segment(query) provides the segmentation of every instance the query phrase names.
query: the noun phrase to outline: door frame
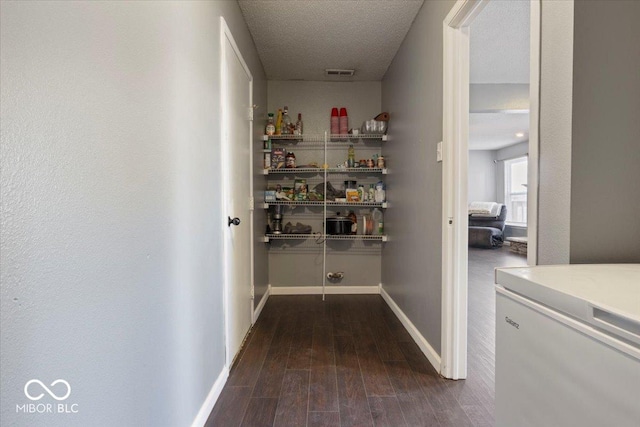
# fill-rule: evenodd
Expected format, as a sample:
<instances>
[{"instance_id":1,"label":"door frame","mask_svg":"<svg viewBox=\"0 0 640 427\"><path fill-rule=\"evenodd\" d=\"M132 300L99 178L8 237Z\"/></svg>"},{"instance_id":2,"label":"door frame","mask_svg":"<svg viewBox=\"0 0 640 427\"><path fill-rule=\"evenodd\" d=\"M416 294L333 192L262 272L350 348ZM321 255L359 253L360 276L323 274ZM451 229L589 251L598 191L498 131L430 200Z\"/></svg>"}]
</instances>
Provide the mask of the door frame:
<instances>
[{"instance_id":1,"label":"door frame","mask_svg":"<svg viewBox=\"0 0 640 427\"><path fill-rule=\"evenodd\" d=\"M228 177L230 172L229 163L223 160L228 158L228 147L230 143L229 119L227 114L228 94L228 82L226 58L226 40L238 58L249 79L249 102L247 112L249 131L249 138L247 142L249 149L249 174L248 179L250 188L247 197L248 208L250 217L246 221L249 226L250 268L250 290L252 297L254 293L254 271L253 218L254 212L252 204L253 184L252 168L253 164L253 151L252 147L253 133L253 76L224 18L220 16L220 106L221 118L220 125L221 159L220 163L222 182L222 191L223 211L221 229L221 236L225 236L229 226L225 217L228 211L226 204L229 199L228 195L231 190ZM223 301L225 341L225 366L229 369L235 355L231 353L230 338L230 320L232 307L229 300L231 282L230 277L230 249L225 238L223 238ZM250 299L247 306L250 325L254 323L253 308L253 299Z\"/></svg>"},{"instance_id":2,"label":"door frame","mask_svg":"<svg viewBox=\"0 0 640 427\"><path fill-rule=\"evenodd\" d=\"M443 22L443 156L442 293L441 374L449 379L464 379L467 375L468 220L467 210L468 198L468 131L469 109L469 26L490 0L458 0ZM540 35L540 0L530 0L530 111L528 189L528 265L537 264L538 164Z\"/></svg>"}]
</instances>

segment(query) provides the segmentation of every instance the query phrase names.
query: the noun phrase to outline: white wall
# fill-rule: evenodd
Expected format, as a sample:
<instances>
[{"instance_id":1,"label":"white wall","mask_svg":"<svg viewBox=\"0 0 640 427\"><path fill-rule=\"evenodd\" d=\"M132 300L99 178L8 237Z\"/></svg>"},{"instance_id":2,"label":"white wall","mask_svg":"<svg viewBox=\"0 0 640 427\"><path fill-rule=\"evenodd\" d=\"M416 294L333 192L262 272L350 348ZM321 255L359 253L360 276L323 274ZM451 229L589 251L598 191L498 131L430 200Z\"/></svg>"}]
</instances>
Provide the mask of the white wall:
<instances>
[{"instance_id":1,"label":"white wall","mask_svg":"<svg viewBox=\"0 0 640 427\"><path fill-rule=\"evenodd\" d=\"M498 198L496 191L497 187L496 175L497 171L496 158L497 150L470 150L468 162L468 202L476 201L497 202Z\"/></svg>"},{"instance_id":2,"label":"white wall","mask_svg":"<svg viewBox=\"0 0 640 427\"><path fill-rule=\"evenodd\" d=\"M529 110L529 84L470 84L469 91L469 109L471 113L478 112L487 112L505 110Z\"/></svg>"},{"instance_id":3,"label":"white wall","mask_svg":"<svg viewBox=\"0 0 640 427\"><path fill-rule=\"evenodd\" d=\"M262 69L236 2L2 2L1 29L2 186L1 305L2 339L1 425L43 426L183 426L191 423L224 365L221 265L221 229L225 213L220 211L219 136L219 15L224 14L260 85ZM72 392L65 404L78 403L78 414L16 414L16 405L27 403L22 387L32 377L49 384L60 377L70 383ZM256 102L264 106L264 86ZM56 403L47 395L41 403Z\"/></svg>"},{"instance_id":4,"label":"white wall","mask_svg":"<svg viewBox=\"0 0 640 427\"><path fill-rule=\"evenodd\" d=\"M386 213L385 228L392 239L385 245L382 262L382 282L385 289L436 351L440 353L441 339L442 185L442 166L436 160L436 144L442 140L443 20L455 2L451 1L428 2L424 3L382 82L382 108L390 113L392 118L385 155L393 158L394 170L387 178L391 207Z\"/></svg>"},{"instance_id":5,"label":"white wall","mask_svg":"<svg viewBox=\"0 0 640 427\"><path fill-rule=\"evenodd\" d=\"M538 250L538 264L560 264L569 262L570 238L571 164L571 138L573 67L573 18L574 0L558 1L543 0L541 7L541 37L539 145Z\"/></svg>"}]
</instances>

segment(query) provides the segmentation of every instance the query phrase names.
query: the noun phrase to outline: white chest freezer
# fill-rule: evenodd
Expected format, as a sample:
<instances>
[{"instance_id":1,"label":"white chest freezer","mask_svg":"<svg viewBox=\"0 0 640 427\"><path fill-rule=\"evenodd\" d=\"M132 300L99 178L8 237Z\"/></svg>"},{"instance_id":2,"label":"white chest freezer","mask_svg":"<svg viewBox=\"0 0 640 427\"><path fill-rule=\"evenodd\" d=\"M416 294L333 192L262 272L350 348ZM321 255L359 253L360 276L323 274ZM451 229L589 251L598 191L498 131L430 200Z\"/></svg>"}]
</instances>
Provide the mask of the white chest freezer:
<instances>
[{"instance_id":1,"label":"white chest freezer","mask_svg":"<svg viewBox=\"0 0 640 427\"><path fill-rule=\"evenodd\" d=\"M640 427L640 264L620 264L616 265L572 265L498 269L496 273L496 426L501 427L551 426L558 427L569 426L573 427L594 426Z\"/></svg>"}]
</instances>

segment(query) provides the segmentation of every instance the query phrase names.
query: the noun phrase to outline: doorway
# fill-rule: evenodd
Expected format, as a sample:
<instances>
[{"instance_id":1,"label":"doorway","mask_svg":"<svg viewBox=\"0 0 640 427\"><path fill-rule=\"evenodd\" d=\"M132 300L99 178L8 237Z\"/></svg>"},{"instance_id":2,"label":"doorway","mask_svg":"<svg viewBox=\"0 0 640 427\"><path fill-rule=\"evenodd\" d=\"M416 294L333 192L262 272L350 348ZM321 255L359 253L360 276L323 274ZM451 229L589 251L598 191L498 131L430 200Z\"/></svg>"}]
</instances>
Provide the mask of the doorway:
<instances>
[{"instance_id":1,"label":"doorway","mask_svg":"<svg viewBox=\"0 0 640 427\"><path fill-rule=\"evenodd\" d=\"M443 150L444 154L443 173L443 250L442 351L442 376L453 379L462 379L467 377L467 348L469 291L468 284L469 261L468 254L469 237L468 184L469 172L470 86L470 26L488 4L489 0L458 0L444 22L444 85ZM536 265L538 140L539 60L540 2L533 0L529 3L530 42L528 48L530 59L528 97L529 108L528 153L528 163L526 197L529 202L526 209L528 247L527 264Z\"/></svg>"},{"instance_id":2,"label":"doorway","mask_svg":"<svg viewBox=\"0 0 640 427\"><path fill-rule=\"evenodd\" d=\"M221 16L221 106L222 176L224 211L228 217L223 225L224 247L224 293L226 348L226 367L230 367L251 327L253 310L253 246L251 242L253 218L253 208L247 195L253 194L251 174L252 154L251 146L253 106L252 100L253 78L244 60L224 19Z\"/></svg>"}]
</instances>

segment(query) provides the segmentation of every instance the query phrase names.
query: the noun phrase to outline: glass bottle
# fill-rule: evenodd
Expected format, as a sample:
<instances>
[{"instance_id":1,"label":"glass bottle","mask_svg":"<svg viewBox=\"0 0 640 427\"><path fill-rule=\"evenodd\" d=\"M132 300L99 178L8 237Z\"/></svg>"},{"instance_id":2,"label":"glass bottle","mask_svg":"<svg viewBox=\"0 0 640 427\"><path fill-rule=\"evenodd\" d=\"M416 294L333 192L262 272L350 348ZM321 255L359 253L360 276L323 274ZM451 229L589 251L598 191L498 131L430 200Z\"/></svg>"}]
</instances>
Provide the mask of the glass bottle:
<instances>
[{"instance_id":1,"label":"glass bottle","mask_svg":"<svg viewBox=\"0 0 640 427\"><path fill-rule=\"evenodd\" d=\"M375 208L372 213L373 223L374 229L378 235L383 235L384 233L384 226L383 213L381 209Z\"/></svg>"},{"instance_id":2,"label":"glass bottle","mask_svg":"<svg viewBox=\"0 0 640 427\"><path fill-rule=\"evenodd\" d=\"M275 133L274 114L272 113L268 113L268 121L266 127L266 135L273 136Z\"/></svg>"},{"instance_id":3,"label":"glass bottle","mask_svg":"<svg viewBox=\"0 0 640 427\"><path fill-rule=\"evenodd\" d=\"M288 114L288 107L284 105L284 109L282 121L282 127L281 132L282 130L282 135L290 135L291 120L290 116Z\"/></svg>"},{"instance_id":4,"label":"glass bottle","mask_svg":"<svg viewBox=\"0 0 640 427\"><path fill-rule=\"evenodd\" d=\"M348 152L348 166L349 168L353 168L355 165L355 151L353 145L349 145Z\"/></svg>"},{"instance_id":5,"label":"glass bottle","mask_svg":"<svg viewBox=\"0 0 640 427\"><path fill-rule=\"evenodd\" d=\"M275 135L281 135L282 133L282 110L280 109L278 109L277 117L275 125Z\"/></svg>"},{"instance_id":6,"label":"glass bottle","mask_svg":"<svg viewBox=\"0 0 640 427\"><path fill-rule=\"evenodd\" d=\"M298 118L295 127L297 136L298 135L303 135L303 122L301 117L301 113L298 113Z\"/></svg>"}]
</instances>

